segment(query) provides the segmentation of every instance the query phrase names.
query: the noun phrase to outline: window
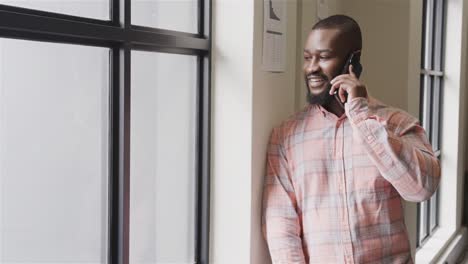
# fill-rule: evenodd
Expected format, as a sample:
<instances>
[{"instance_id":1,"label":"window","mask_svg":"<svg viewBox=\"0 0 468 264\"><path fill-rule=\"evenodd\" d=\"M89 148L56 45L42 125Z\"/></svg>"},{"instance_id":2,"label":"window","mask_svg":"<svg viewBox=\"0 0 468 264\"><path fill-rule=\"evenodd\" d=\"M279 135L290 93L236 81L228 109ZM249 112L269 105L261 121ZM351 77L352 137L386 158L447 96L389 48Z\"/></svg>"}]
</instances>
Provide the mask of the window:
<instances>
[{"instance_id":1,"label":"window","mask_svg":"<svg viewBox=\"0 0 468 264\"><path fill-rule=\"evenodd\" d=\"M0 0L0 146L0 263L146 263L208 263L209 234L210 85L211 49L210 24L211 0L168 1L94 0L71 1ZM182 12L184 19L178 19Z\"/></svg>"},{"instance_id":2,"label":"window","mask_svg":"<svg viewBox=\"0 0 468 264\"><path fill-rule=\"evenodd\" d=\"M441 151L440 150L441 144L440 140L441 128L441 124L440 120L442 107L443 83L443 37L445 6L445 1L429 0L424 0L423 5L423 22L422 49L421 74L420 78L421 88L421 107L420 111L422 119L422 123L428 135L430 141L438 158L440 158ZM418 205L418 234L417 247L422 246L427 239L433 234L438 225L438 209L439 191L437 191L430 199Z\"/></svg>"}]
</instances>

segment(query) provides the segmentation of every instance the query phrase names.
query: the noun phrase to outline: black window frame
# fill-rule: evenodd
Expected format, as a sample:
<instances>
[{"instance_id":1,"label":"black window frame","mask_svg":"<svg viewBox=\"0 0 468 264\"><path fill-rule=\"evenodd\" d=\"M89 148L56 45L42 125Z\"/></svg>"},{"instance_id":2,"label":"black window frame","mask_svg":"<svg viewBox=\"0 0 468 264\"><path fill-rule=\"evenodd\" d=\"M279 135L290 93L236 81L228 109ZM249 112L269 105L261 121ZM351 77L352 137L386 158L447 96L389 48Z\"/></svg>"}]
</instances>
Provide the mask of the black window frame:
<instances>
[{"instance_id":1,"label":"black window frame","mask_svg":"<svg viewBox=\"0 0 468 264\"><path fill-rule=\"evenodd\" d=\"M131 50L193 55L197 56L197 112L196 175L194 207L196 211L195 230L195 263L205 264L209 263L210 163L210 115L211 87L210 83L211 73L211 20L212 0L198 0L198 34L190 33L158 28L147 27L131 24L131 0L110 0L110 20L103 20L36 10L0 4L0 38L6 38L110 48L110 74L109 159L109 176L108 249L107 264L129 264L130 206L130 138Z\"/></svg>"},{"instance_id":2,"label":"black window frame","mask_svg":"<svg viewBox=\"0 0 468 264\"><path fill-rule=\"evenodd\" d=\"M422 44L420 82L420 114L421 120L437 158L440 159L441 153L441 135L442 131L441 127L442 119L441 117L443 97L444 71L444 46L446 18L446 0L423 0L423 11ZM429 200L419 203L417 207L417 248L422 247L438 228L439 224L439 200L440 192L438 189Z\"/></svg>"}]
</instances>

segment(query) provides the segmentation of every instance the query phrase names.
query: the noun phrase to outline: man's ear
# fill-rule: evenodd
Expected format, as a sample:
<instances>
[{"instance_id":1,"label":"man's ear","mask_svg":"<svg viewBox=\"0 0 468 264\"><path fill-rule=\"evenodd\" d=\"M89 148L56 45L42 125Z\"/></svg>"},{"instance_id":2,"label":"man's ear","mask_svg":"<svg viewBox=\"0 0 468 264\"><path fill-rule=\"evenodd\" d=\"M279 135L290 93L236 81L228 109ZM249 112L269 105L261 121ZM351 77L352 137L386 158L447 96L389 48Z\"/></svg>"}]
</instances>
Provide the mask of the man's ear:
<instances>
[{"instance_id":1,"label":"man's ear","mask_svg":"<svg viewBox=\"0 0 468 264\"><path fill-rule=\"evenodd\" d=\"M360 50L358 50L354 52L354 55L360 62L361 56L362 51Z\"/></svg>"}]
</instances>

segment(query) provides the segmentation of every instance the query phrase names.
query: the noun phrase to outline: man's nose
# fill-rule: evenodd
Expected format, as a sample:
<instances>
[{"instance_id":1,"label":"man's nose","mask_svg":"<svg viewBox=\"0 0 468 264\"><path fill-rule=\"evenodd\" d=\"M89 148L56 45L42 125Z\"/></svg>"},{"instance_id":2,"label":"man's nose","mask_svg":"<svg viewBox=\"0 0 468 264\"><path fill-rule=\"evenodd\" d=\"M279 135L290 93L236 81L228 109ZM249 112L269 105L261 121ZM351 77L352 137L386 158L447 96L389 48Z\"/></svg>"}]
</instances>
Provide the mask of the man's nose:
<instances>
[{"instance_id":1,"label":"man's nose","mask_svg":"<svg viewBox=\"0 0 468 264\"><path fill-rule=\"evenodd\" d=\"M307 73L311 73L318 72L320 69L320 67L318 63L317 59L313 58L307 62L306 69Z\"/></svg>"}]
</instances>

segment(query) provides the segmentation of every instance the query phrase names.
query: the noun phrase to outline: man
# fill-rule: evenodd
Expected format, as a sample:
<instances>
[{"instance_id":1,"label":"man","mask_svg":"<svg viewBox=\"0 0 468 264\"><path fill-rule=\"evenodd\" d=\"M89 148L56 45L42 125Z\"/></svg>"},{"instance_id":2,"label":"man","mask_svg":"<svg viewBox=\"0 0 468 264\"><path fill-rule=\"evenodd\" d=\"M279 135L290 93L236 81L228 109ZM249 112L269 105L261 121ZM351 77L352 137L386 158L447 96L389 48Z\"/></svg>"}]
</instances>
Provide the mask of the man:
<instances>
[{"instance_id":1,"label":"man","mask_svg":"<svg viewBox=\"0 0 468 264\"><path fill-rule=\"evenodd\" d=\"M360 55L362 43L360 27L351 17L336 15L320 21L312 28L305 44L303 69L308 91L308 105L272 131L267 157L267 174L265 179L263 209L263 231L274 263L413 263L402 207L402 199L419 202L430 198L437 188L440 180L440 165L418 120L401 110L386 106L368 95L366 87L357 77L352 66L348 68L349 73L341 74L346 60L350 54ZM345 102L344 109L340 106L340 101Z\"/></svg>"}]
</instances>

